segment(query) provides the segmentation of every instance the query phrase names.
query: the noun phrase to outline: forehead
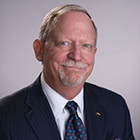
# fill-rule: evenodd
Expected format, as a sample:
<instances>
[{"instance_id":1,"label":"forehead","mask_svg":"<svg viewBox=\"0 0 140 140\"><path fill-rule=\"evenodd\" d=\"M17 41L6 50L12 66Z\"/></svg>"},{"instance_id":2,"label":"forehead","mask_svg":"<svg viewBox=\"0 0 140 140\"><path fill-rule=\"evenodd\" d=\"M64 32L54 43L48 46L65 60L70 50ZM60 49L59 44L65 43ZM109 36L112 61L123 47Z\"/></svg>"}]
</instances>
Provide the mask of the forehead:
<instances>
[{"instance_id":1,"label":"forehead","mask_svg":"<svg viewBox=\"0 0 140 140\"><path fill-rule=\"evenodd\" d=\"M57 18L53 27L53 33L61 33L63 32L68 33L68 31L72 31L75 32L79 30L80 31L88 32L90 34L95 34L95 30L93 26L93 24L91 20L88 15L82 12L78 11L72 11L68 12L64 14Z\"/></svg>"},{"instance_id":2,"label":"forehead","mask_svg":"<svg viewBox=\"0 0 140 140\"><path fill-rule=\"evenodd\" d=\"M78 23L82 22L80 23L86 23L90 25L92 24L92 22L88 15L83 12L79 11L71 11L69 12L68 12L58 17L56 21L56 25L63 24L75 24L75 22L80 22Z\"/></svg>"}]
</instances>

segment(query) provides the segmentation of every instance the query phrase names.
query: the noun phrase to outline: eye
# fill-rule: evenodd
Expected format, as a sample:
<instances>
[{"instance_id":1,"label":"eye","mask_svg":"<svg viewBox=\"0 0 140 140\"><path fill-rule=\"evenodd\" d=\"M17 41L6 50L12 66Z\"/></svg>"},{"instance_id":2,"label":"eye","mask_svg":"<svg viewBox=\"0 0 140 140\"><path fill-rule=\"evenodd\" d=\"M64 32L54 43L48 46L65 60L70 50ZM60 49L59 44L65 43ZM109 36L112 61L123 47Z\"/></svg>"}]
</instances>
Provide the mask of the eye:
<instances>
[{"instance_id":1,"label":"eye","mask_svg":"<svg viewBox=\"0 0 140 140\"><path fill-rule=\"evenodd\" d=\"M88 44L84 44L84 47L89 48L91 46Z\"/></svg>"},{"instance_id":2,"label":"eye","mask_svg":"<svg viewBox=\"0 0 140 140\"><path fill-rule=\"evenodd\" d=\"M66 42L62 42L59 44L64 45L68 45L68 43Z\"/></svg>"}]
</instances>

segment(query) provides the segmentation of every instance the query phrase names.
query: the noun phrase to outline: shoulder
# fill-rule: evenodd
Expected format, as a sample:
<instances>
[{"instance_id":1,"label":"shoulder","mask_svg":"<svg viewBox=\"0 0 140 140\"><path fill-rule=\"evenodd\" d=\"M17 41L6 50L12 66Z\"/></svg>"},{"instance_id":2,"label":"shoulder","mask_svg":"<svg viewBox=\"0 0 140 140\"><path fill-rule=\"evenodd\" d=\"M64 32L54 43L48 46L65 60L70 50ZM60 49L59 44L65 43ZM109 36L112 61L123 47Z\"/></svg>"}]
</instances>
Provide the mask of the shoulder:
<instances>
[{"instance_id":1,"label":"shoulder","mask_svg":"<svg viewBox=\"0 0 140 140\"><path fill-rule=\"evenodd\" d=\"M29 109L26 105L25 107L25 103L24 103L28 89L29 88L24 88L16 92L1 99L0 100L0 120L2 120L2 119L6 121L7 120L9 120L9 116L11 116L11 118L15 118L15 116L17 113L20 117L20 114L24 114L22 113L26 111Z\"/></svg>"},{"instance_id":2,"label":"shoulder","mask_svg":"<svg viewBox=\"0 0 140 140\"><path fill-rule=\"evenodd\" d=\"M112 107L116 108L121 107L125 105L126 105L124 98L119 94L113 91L106 88L101 87L93 84L87 83L85 83L85 90L86 94L88 94L91 98L92 96L96 97L97 100L99 104L105 106L107 108L111 108L109 107L114 108Z\"/></svg>"},{"instance_id":3,"label":"shoulder","mask_svg":"<svg viewBox=\"0 0 140 140\"><path fill-rule=\"evenodd\" d=\"M34 92L38 90L41 86L40 85L40 75L33 83L28 86L17 91L11 94L0 99L0 107L13 106L11 105L16 106L18 104L24 103L25 100L29 91L33 94L34 94Z\"/></svg>"},{"instance_id":4,"label":"shoulder","mask_svg":"<svg viewBox=\"0 0 140 140\"><path fill-rule=\"evenodd\" d=\"M7 106L9 103L10 105L14 103L16 104L17 100L18 101L24 100L28 89L28 87L24 88L11 94L0 99L0 107Z\"/></svg>"},{"instance_id":5,"label":"shoulder","mask_svg":"<svg viewBox=\"0 0 140 140\"><path fill-rule=\"evenodd\" d=\"M13 115L17 113L23 114L22 113L27 111L27 109L28 111L30 107L28 103L29 101L31 105L33 102L35 105L37 99L38 100L40 101L42 98L42 94L44 94L40 92L42 91L40 80L40 75L33 83L26 87L21 89L16 92L1 99L0 100L0 118L1 116L5 117L3 116Z\"/></svg>"},{"instance_id":6,"label":"shoulder","mask_svg":"<svg viewBox=\"0 0 140 140\"><path fill-rule=\"evenodd\" d=\"M93 92L97 94L97 96L105 98L105 97L116 98L121 98L123 97L119 94L113 91L106 88L102 87L89 83L86 82L85 84L85 88L87 88L91 90Z\"/></svg>"}]
</instances>

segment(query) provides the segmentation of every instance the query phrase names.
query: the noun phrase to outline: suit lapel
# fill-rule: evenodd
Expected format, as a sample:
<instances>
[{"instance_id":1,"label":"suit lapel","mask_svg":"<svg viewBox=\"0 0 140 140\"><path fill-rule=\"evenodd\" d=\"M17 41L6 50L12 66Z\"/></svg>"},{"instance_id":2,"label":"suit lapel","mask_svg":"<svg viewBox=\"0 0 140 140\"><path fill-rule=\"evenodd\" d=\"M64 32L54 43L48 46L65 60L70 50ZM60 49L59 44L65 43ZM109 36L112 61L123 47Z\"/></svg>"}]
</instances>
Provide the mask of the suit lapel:
<instances>
[{"instance_id":1,"label":"suit lapel","mask_svg":"<svg viewBox=\"0 0 140 140\"><path fill-rule=\"evenodd\" d=\"M29 88L27 96L26 101L25 101L27 105L31 108L25 115L26 118L29 124L32 128L39 140L61 140L58 129L56 124L55 119L49 104L42 90L40 80L40 76Z\"/></svg>"},{"instance_id":2,"label":"suit lapel","mask_svg":"<svg viewBox=\"0 0 140 140\"><path fill-rule=\"evenodd\" d=\"M98 104L98 97L97 95L89 85L85 84L84 91L85 95L84 93L85 98L84 96L85 102L85 120L87 132L88 138L88 140L103 140L105 135L106 125L106 116L105 109L101 106Z\"/></svg>"}]
</instances>

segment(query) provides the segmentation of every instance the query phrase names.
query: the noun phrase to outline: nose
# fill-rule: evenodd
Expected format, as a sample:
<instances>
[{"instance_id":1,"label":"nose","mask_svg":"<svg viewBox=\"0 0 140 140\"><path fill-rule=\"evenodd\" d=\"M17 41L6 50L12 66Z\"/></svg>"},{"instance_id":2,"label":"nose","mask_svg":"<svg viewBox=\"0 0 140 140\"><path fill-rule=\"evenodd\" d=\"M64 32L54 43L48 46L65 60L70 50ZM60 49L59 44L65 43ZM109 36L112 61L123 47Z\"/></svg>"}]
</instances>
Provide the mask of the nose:
<instances>
[{"instance_id":1,"label":"nose","mask_svg":"<svg viewBox=\"0 0 140 140\"><path fill-rule=\"evenodd\" d=\"M80 50L81 49L76 46L74 46L70 51L68 55L69 59L71 59L75 61L81 61L82 59L82 51Z\"/></svg>"}]
</instances>

